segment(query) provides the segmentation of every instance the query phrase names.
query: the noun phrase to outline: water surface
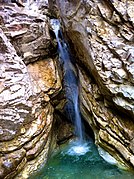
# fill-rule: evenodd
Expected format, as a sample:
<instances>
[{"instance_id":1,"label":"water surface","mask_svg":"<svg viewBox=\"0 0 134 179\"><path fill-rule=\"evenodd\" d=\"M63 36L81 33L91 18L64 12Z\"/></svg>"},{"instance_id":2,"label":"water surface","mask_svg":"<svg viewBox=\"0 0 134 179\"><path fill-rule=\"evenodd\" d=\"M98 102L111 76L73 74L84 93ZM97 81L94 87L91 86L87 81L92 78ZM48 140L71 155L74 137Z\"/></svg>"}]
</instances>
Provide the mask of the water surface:
<instances>
[{"instance_id":1,"label":"water surface","mask_svg":"<svg viewBox=\"0 0 134 179\"><path fill-rule=\"evenodd\" d=\"M88 143L86 142L81 145L74 141L64 146L54 154L48 162L46 166L45 166L37 172L37 173L30 177L30 179L134 179L134 174L128 172L120 169L114 165L109 164L105 161L99 156L98 151L91 139Z\"/></svg>"},{"instance_id":2,"label":"water surface","mask_svg":"<svg viewBox=\"0 0 134 179\"><path fill-rule=\"evenodd\" d=\"M79 104L79 92L77 74L71 61L71 56L68 48L66 43L64 39L59 38L59 33L62 34L59 21L54 19L52 22L52 26L54 30L58 44L59 52L60 59L62 63L64 71L64 85L66 96L68 101L66 105L66 111L70 120L74 123L75 129L75 133L79 140L77 141L72 141L68 144L61 147L50 159L47 164L43 167L36 173L29 178L31 179L134 179L134 174L124 171L120 169L116 166L108 163L101 158L96 147L90 138L86 143L84 138L83 131L81 119L79 107L78 102ZM112 160L107 154L105 158Z\"/></svg>"}]
</instances>

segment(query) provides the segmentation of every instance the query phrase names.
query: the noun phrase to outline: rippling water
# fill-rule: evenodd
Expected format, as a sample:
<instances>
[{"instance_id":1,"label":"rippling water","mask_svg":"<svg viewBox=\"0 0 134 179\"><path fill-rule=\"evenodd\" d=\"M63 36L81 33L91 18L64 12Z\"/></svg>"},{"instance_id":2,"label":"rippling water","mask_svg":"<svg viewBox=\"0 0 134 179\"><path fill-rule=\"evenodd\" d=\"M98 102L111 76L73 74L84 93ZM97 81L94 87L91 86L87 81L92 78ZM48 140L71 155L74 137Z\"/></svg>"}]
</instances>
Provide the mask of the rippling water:
<instances>
[{"instance_id":1,"label":"rippling water","mask_svg":"<svg viewBox=\"0 0 134 179\"><path fill-rule=\"evenodd\" d=\"M87 144L87 142L80 144L75 141L73 141L63 147L53 155L49 161L48 161L47 165L42 168L29 178L32 179L134 179L134 174L128 172L120 169L114 165L112 165L103 160L99 155L96 147L92 141L90 140Z\"/></svg>"}]
</instances>

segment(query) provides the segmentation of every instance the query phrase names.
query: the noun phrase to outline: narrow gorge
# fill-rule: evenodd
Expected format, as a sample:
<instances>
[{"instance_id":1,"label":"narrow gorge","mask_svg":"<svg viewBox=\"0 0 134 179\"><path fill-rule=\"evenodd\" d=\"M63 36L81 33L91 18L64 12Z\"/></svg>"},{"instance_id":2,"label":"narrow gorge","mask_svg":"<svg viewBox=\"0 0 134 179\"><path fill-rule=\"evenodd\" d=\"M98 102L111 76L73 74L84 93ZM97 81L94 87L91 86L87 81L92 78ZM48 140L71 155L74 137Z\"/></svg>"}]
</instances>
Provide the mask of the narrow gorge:
<instances>
[{"instance_id":1,"label":"narrow gorge","mask_svg":"<svg viewBox=\"0 0 134 179\"><path fill-rule=\"evenodd\" d=\"M53 179L57 178L84 179L99 177L99 179L118 178L134 178L134 66L134 0L128 0L56 0L20 1L0 0L0 119L0 179L37 179L48 178Z\"/></svg>"}]
</instances>

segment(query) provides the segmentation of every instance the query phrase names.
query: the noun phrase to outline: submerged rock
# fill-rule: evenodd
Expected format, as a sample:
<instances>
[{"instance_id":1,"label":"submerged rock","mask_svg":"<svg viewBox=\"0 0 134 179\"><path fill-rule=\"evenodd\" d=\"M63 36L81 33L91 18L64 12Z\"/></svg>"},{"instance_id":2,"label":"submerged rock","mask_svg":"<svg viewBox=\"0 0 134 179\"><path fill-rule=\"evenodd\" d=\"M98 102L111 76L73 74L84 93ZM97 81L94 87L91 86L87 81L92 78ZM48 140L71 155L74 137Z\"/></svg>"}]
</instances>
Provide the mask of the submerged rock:
<instances>
[{"instance_id":1,"label":"submerged rock","mask_svg":"<svg viewBox=\"0 0 134 179\"><path fill-rule=\"evenodd\" d=\"M64 30L77 57L76 60L80 73L80 80L82 88L81 93L81 110L83 115L92 127L95 134L96 144L101 146L121 163L128 167L134 167L134 151L133 147L134 143L133 139L134 137L134 84L134 43L134 15L133 11L134 1L113 1L108 0L104 2L95 0L91 1L66 1L58 0L57 5L65 28Z\"/></svg>"}]
</instances>

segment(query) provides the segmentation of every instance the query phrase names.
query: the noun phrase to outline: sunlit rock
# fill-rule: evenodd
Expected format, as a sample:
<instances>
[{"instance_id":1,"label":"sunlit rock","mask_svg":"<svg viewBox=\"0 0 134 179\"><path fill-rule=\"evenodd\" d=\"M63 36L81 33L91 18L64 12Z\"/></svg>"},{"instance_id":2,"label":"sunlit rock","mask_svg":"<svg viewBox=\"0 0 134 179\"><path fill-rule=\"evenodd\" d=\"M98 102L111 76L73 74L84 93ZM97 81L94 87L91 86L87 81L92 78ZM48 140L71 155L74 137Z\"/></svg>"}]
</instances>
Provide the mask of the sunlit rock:
<instances>
[{"instance_id":1,"label":"sunlit rock","mask_svg":"<svg viewBox=\"0 0 134 179\"><path fill-rule=\"evenodd\" d=\"M57 95L61 89L61 81L56 60L53 56L53 48L55 48L52 44L49 33L49 29L46 15L36 14L29 14L27 10L14 4L8 3L9 4L0 4L0 15L2 22L0 26L0 100L0 154L0 178L14 178L19 173L18 178L26 178L44 162L47 160L49 152L53 147L51 144L52 138L52 128L54 121L53 112L54 114L54 109L51 103L51 98Z\"/></svg>"},{"instance_id":2,"label":"sunlit rock","mask_svg":"<svg viewBox=\"0 0 134 179\"><path fill-rule=\"evenodd\" d=\"M24 62L27 64L34 61L37 61L38 59L47 58L51 56L50 50L52 51L54 47L53 48L53 43L51 39L50 39L48 22L48 18L46 15L42 15L40 11L35 13L34 11L24 8L20 9L20 7L4 5L6 6L1 6L2 13L1 14L1 18L2 18L4 22L4 26L2 26L2 28L4 32L10 39L15 48L18 55L22 57ZM32 13L29 12L33 11L32 12Z\"/></svg>"}]
</instances>

